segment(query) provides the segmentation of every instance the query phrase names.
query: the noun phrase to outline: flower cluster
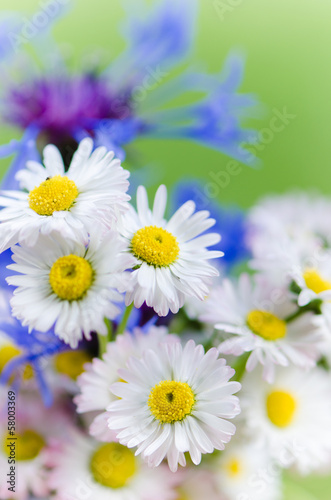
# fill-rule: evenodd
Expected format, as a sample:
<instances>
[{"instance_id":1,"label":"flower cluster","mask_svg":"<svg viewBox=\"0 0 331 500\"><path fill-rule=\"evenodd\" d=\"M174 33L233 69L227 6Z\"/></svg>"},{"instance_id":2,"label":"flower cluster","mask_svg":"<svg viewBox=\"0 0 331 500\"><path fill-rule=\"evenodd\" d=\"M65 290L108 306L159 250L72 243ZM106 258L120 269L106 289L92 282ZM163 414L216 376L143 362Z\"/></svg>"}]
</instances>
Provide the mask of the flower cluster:
<instances>
[{"instance_id":1,"label":"flower cluster","mask_svg":"<svg viewBox=\"0 0 331 500\"><path fill-rule=\"evenodd\" d=\"M246 134L239 126L238 117L252 99L235 93L242 74L238 60L232 60L225 80L187 73L156 88L150 99L163 110L156 114L143 112L135 100L137 85L144 77L144 70L161 61L169 69L185 54L192 35L188 17L193 17L192 2L161 1L150 14L129 23L129 48L104 72L88 71L73 75L65 69L27 78L24 84L3 91L3 118L25 130L22 140L3 148L1 154L18 153L0 191L0 498L20 500L202 500L280 500L282 496L282 472L289 469L299 475L331 471L331 232L324 215L331 207L330 199L295 193L263 199L246 214L210 200L201 207L198 182L178 183L169 216L167 209L167 188L160 184L150 204L145 186L139 185L134 203L129 195L130 175L122 146L138 135L190 137L240 159ZM184 90L206 90L205 98L185 108L164 110L165 102Z\"/></svg>"}]
</instances>

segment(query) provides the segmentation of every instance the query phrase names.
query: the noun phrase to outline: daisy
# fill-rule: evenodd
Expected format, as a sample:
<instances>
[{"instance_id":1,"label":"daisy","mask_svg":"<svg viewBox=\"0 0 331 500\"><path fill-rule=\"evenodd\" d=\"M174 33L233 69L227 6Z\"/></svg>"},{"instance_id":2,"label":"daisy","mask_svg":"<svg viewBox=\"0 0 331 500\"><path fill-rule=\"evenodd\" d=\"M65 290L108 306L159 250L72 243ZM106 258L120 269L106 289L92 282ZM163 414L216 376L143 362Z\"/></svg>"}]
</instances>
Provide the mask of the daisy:
<instances>
[{"instance_id":1,"label":"daisy","mask_svg":"<svg viewBox=\"0 0 331 500\"><path fill-rule=\"evenodd\" d=\"M105 317L112 319L118 315L119 309L114 302L120 302L123 298L117 290L123 291L126 286L126 277L124 271L132 266L132 259L128 254L123 253L124 245L116 233L109 231L103 235L101 227L96 227L87 246L81 241L66 240L59 235L55 237L40 235L34 248L13 246L13 259L15 263L8 267L21 274L6 278L8 283L17 287L11 300L13 315L31 328L45 333L53 327L56 335L75 348L83 336L90 340L92 330L104 335L108 334L104 321Z\"/></svg>"},{"instance_id":2,"label":"daisy","mask_svg":"<svg viewBox=\"0 0 331 500\"><path fill-rule=\"evenodd\" d=\"M109 416L106 410L111 402L118 399L110 390L110 386L119 380L120 377L118 371L121 368L125 368L126 363L130 356L140 357L146 349L155 349L160 342L180 342L177 336L168 334L166 327L154 327L152 326L146 334L139 328L134 329L133 334L127 333L117 336L115 341L108 343L106 352L101 359L94 358L92 363L85 365L85 371L78 379L78 385L81 393L75 397L74 401L77 406L77 412L81 414L87 412L96 411L99 413L94 419L90 426L90 434L101 441L107 441L115 439L115 433L109 429L107 421Z\"/></svg>"},{"instance_id":3,"label":"daisy","mask_svg":"<svg viewBox=\"0 0 331 500\"><path fill-rule=\"evenodd\" d=\"M242 402L243 414L247 423L247 434L256 436L261 446L266 448L273 458L284 468L295 466L301 474L307 474L322 467L329 462L331 450L330 418L331 408L330 374L319 368L306 372L296 368L281 369L277 370L275 381L271 386L262 381L256 373L244 377L243 384Z\"/></svg>"},{"instance_id":4,"label":"daisy","mask_svg":"<svg viewBox=\"0 0 331 500\"><path fill-rule=\"evenodd\" d=\"M186 296L194 296L201 300L208 294L211 277L218 275L218 271L208 263L208 259L218 258L224 255L219 251L208 251L206 247L219 243L220 236L214 232L199 236L215 224L215 220L209 218L209 211L199 211L194 214L195 206L194 201L188 201L178 209L168 222L164 219L167 197L166 187L162 184L158 189L154 201L153 210L149 210L146 190L143 186L139 187L137 193L137 212L132 208L122 218L119 225L119 230L127 242L127 250L135 257L135 265L131 277L132 291L127 292L125 300L127 305L133 302L138 309L145 302L161 316L167 315L170 309L174 314L183 306Z\"/></svg>"},{"instance_id":5,"label":"daisy","mask_svg":"<svg viewBox=\"0 0 331 500\"><path fill-rule=\"evenodd\" d=\"M66 438L66 429L68 425L68 417L58 408L46 409L36 394L30 393L26 395L16 395L15 422L15 428L8 428L8 422L7 411L0 413L0 498L20 500L28 500L31 493L38 498L43 497L49 498L50 492L47 479L49 460L49 442L62 436L62 440ZM15 493L7 489L11 485L7 483L9 468L8 459L11 449L16 461L15 466ZM6 397L5 401L12 397L11 392Z\"/></svg>"},{"instance_id":6,"label":"daisy","mask_svg":"<svg viewBox=\"0 0 331 500\"><path fill-rule=\"evenodd\" d=\"M266 450L261 448L254 442L250 442L245 439L240 440L236 439L236 443L230 445L216 457L212 465L214 472L214 479L216 482L218 491L224 494L227 499L279 500L282 498L281 483L281 468L275 464Z\"/></svg>"},{"instance_id":7,"label":"daisy","mask_svg":"<svg viewBox=\"0 0 331 500\"><path fill-rule=\"evenodd\" d=\"M263 251L269 247L269 254L273 252L273 247L278 244L279 240L287 241L290 245L291 242L302 243L302 247L308 249L316 248L324 246L325 242L331 243L331 234L329 226L325 218L325 214L331 210L331 200L316 193L306 193L298 191L299 192L291 192L284 195L268 196L259 201L250 211L248 215L248 224L250 236L248 240L255 256L258 257L263 257Z\"/></svg>"},{"instance_id":8,"label":"daisy","mask_svg":"<svg viewBox=\"0 0 331 500\"><path fill-rule=\"evenodd\" d=\"M53 452L53 469L50 473L49 482L49 487L55 491L54 500L79 500L83 498L87 500L156 500L173 500L177 498L172 485L173 480L165 467L160 467L157 471L151 470L135 456L132 451L118 443L100 443L87 436L72 430L71 439Z\"/></svg>"},{"instance_id":9,"label":"daisy","mask_svg":"<svg viewBox=\"0 0 331 500\"><path fill-rule=\"evenodd\" d=\"M97 148L92 154L93 146L93 139L87 138L82 140L66 173L60 152L54 145L48 145L44 150L44 166L34 161L28 161L26 169L22 170L17 173L21 188L27 191L4 191L0 199L0 206L5 207L0 212L0 252L4 251L14 244L19 243L31 246L35 244L39 233L50 234L53 230L61 233L63 237L74 239L78 237L87 238L87 232L93 227L96 219L103 221L109 226L117 215L125 210L127 206L127 202L130 198L126 193L129 184L127 180L129 173L120 166L120 161L113 159L114 154L103 147Z\"/></svg>"},{"instance_id":10,"label":"daisy","mask_svg":"<svg viewBox=\"0 0 331 500\"><path fill-rule=\"evenodd\" d=\"M200 320L214 325L216 329L232 335L220 344L218 348L221 353L239 356L246 352L250 354L247 361L246 369L251 372L259 363L264 366L263 377L269 382L273 382L276 365L287 366L291 363L303 368L312 368L320 356L319 346L325 335L325 325L322 317L314 315L308 312L291 321L285 321L297 312L297 307L293 303L291 295L285 287L275 287L269 277L258 275L252 278L245 274L241 274L236 287L227 279L220 287L214 288L205 304L205 310L200 315Z\"/></svg>"},{"instance_id":11,"label":"daisy","mask_svg":"<svg viewBox=\"0 0 331 500\"><path fill-rule=\"evenodd\" d=\"M110 429L117 430L117 437L120 443L132 448L137 446L136 455L141 454L149 466L156 467L167 457L170 470L176 472L178 464L185 466L185 451L189 453L194 464L200 464L202 453L212 453L214 449L224 449L224 443L229 442L236 429L234 425L226 419L233 418L240 413L239 400L233 394L241 388L239 382L228 382L234 373L233 369L226 365L224 359L218 359L218 351L214 348L205 353L202 345L196 346L193 340L189 340L183 349L180 343L161 343L157 349L146 351L141 359L132 357L128 360L127 369L118 371L123 382L117 382L111 386L112 393L120 399L110 404L108 408L109 416L108 424Z\"/></svg>"}]
</instances>

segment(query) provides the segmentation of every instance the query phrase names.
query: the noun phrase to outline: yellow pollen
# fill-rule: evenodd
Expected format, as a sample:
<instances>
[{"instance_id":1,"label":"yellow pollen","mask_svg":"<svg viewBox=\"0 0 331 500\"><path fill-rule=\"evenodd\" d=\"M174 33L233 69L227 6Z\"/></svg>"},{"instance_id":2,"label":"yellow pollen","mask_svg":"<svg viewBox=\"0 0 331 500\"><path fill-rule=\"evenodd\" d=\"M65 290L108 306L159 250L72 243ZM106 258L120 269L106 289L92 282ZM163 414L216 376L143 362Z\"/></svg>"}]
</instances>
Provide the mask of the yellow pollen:
<instances>
[{"instance_id":1,"label":"yellow pollen","mask_svg":"<svg viewBox=\"0 0 331 500\"><path fill-rule=\"evenodd\" d=\"M68 351L62 352L58 354L54 357L54 362L56 370L60 373L66 375L75 381L79 375L84 371L84 364L91 361L91 357L86 351L80 350L76 350L74 351Z\"/></svg>"},{"instance_id":2,"label":"yellow pollen","mask_svg":"<svg viewBox=\"0 0 331 500\"><path fill-rule=\"evenodd\" d=\"M76 255L70 254L71 255L61 257L54 262L50 271L49 280L51 286L55 294L62 299L70 301L74 300L78 300L82 298L90 287L93 280L93 270L89 262L85 259Z\"/></svg>"},{"instance_id":3,"label":"yellow pollen","mask_svg":"<svg viewBox=\"0 0 331 500\"><path fill-rule=\"evenodd\" d=\"M21 461L28 460L32 460L37 457L39 453L45 445L45 442L42 436L37 433L33 430L28 429L23 432L16 434L17 440L15 440L16 446L15 452L15 456L16 460ZM7 446L10 441L13 441L13 437L8 434L3 441L3 448L8 455L8 450Z\"/></svg>"},{"instance_id":4,"label":"yellow pollen","mask_svg":"<svg viewBox=\"0 0 331 500\"><path fill-rule=\"evenodd\" d=\"M270 421L277 427L284 428L290 425L294 417L297 405L295 400L293 396L289 393L284 391L272 391L267 397L266 404L267 414Z\"/></svg>"},{"instance_id":5,"label":"yellow pollen","mask_svg":"<svg viewBox=\"0 0 331 500\"><path fill-rule=\"evenodd\" d=\"M187 383L174 381L161 381L160 383L155 385L151 391L149 396L148 403L151 412L157 420L163 423L170 423L172 424L178 421L182 421L185 417L191 413L195 402L194 394L191 388Z\"/></svg>"},{"instance_id":6,"label":"yellow pollen","mask_svg":"<svg viewBox=\"0 0 331 500\"><path fill-rule=\"evenodd\" d=\"M4 370L5 366L13 359L18 356L22 354L21 350L12 344L8 343L3 345L0 349L0 374ZM33 369L31 365L27 364L24 368L22 376L23 380L30 380L33 376ZM9 381L12 384L13 378L12 376Z\"/></svg>"},{"instance_id":7,"label":"yellow pollen","mask_svg":"<svg viewBox=\"0 0 331 500\"><path fill-rule=\"evenodd\" d=\"M226 469L230 477L234 477L238 476L241 472L242 471L242 467L240 462L238 459L234 458L233 458L227 463L226 464Z\"/></svg>"},{"instance_id":8,"label":"yellow pollen","mask_svg":"<svg viewBox=\"0 0 331 500\"><path fill-rule=\"evenodd\" d=\"M139 259L147 263L156 267L163 267L168 266L174 262L175 262L179 254L179 248L176 237L164 229L154 226L147 226L140 229L136 232L131 241L131 245L132 253Z\"/></svg>"},{"instance_id":9,"label":"yellow pollen","mask_svg":"<svg viewBox=\"0 0 331 500\"><path fill-rule=\"evenodd\" d=\"M308 288L318 294L319 293L331 289L331 282L328 281L323 279L319 273L314 269L307 269L304 274L303 277Z\"/></svg>"},{"instance_id":10,"label":"yellow pollen","mask_svg":"<svg viewBox=\"0 0 331 500\"><path fill-rule=\"evenodd\" d=\"M287 332L286 322L279 318L273 314L265 311L257 310L251 310L247 316L246 321L247 325L253 333L261 337L266 340L273 341L280 339L285 337Z\"/></svg>"},{"instance_id":11,"label":"yellow pollen","mask_svg":"<svg viewBox=\"0 0 331 500\"><path fill-rule=\"evenodd\" d=\"M104 486L115 489L124 487L128 482L131 477L136 473L136 460L133 452L125 446L113 442L101 446L95 451L91 459L90 466L94 480Z\"/></svg>"},{"instance_id":12,"label":"yellow pollen","mask_svg":"<svg viewBox=\"0 0 331 500\"><path fill-rule=\"evenodd\" d=\"M56 211L64 211L70 209L78 195L78 190L74 182L66 176L57 175L46 180L32 190L29 194L29 207L38 214L44 216L50 216Z\"/></svg>"}]
</instances>

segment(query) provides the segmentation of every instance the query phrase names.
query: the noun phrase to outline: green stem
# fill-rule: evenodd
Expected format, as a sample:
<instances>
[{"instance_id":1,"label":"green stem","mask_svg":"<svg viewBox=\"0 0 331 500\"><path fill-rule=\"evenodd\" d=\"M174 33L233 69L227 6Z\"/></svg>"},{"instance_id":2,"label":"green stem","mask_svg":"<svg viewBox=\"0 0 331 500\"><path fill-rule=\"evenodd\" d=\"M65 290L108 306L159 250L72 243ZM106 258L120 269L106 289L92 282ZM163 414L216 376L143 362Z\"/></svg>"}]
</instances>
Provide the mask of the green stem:
<instances>
[{"instance_id":1,"label":"green stem","mask_svg":"<svg viewBox=\"0 0 331 500\"><path fill-rule=\"evenodd\" d=\"M231 367L235 369L235 373L231 380L239 381L241 380L245 372L246 364L251 352L246 352L238 358L237 358L236 362Z\"/></svg>"},{"instance_id":2,"label":"green stem","mask_svg":"<svg viewBox=\"0 0 331 500\"><path fill-rule=\"evenodd\" d=\"M107 348L108 340L107 335L102 335L98 333L99 352L99 358L102 358L102 355L106 352Z\"/></svg>"},{"instance_id":3,"label":"green stem","mask_svg":"<svg viewBox=\"0 0 331 500\"><path fill-rule=\"evenodd\" d=\"M307 312L312 312L316 314L321 314L321 309L322 301L319 299L314 299L306 305L299 308L296 312L291 315L290 315L284 320L288 323L294 320Z\"/></svg>"},{"instance_id":4,"label":"green stem","mask_svg":"<svg viewBox=\"0 0 331 500\"><path fill-rule=\"evenodd\" d=\"M134 306L133 303L128 306L127 306L125 310L121 321L117 329L117 334L122 334L125 330L126 326L132 310Z\"/></svg>"},{"instance_id":5,"label":"green stem","mask_svg":"<svg viewBox=\"0 0 331 500\"><path fill-rule=\"evenodd\" d=\"M112 322L107 318L105 318L104 321L107 327L108 333L108 337L107 335L108 342L111 342L113 339L113 333Z\"/></svg>"}]
</instances>

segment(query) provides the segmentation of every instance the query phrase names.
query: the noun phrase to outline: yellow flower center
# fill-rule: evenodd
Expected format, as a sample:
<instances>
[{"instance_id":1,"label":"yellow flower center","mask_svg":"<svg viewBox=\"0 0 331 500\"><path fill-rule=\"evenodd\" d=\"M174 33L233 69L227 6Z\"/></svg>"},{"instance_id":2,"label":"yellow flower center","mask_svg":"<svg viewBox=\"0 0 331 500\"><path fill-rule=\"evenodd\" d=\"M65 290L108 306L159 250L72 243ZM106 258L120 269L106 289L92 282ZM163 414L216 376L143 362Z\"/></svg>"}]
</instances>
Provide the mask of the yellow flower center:
<instances>
[{"instance_id":1,"label":"yellow flower center","mask_svg":"<svg viewBox=\"0 0 331 500\"><path fill-rule=\"evenodd\" d=\"M22 354L21 350L12 344L8 343L3 345L0 349L0 373L3 371L8 362L9 362L16 357ZM24 369L22 376L24 380L30 380L33 376L33 369L31 365L27 364ZM14 380L12 376L9 381L11 382Z\"/></svg>"},{"instance_id":2,"label":"yellow flower center","mask_svg":"<svg viewBox=\"0 0 331 500\"><path fill-rule=\"evenodd\" d=\"M267 396L266 405L267 413L268 417L273 424L278 427L282 428L286 427L290 425L294 417L297 405L295 400L293 396L289 393L284 391L273 391Z\"/></svg>"},{"instance_id":3,"label":"yellow flower center","mask_svg":"<svg viewBox=\"0 0 331 500\"><path fill-rule=\"evenodd\" d=\"M70 209L78 195L78 190L74 182L66 176L57 175L46 180L32 190L29 194L29 207L38 214L44 216L50 216L56 211L62 211Z\"/></svg>"},{"instance_id":4,"label":"yellow flower center","mask_svg":"<svg viewBox=\"0 0 331 500\"><path fill-rule=\"evenodd\" d=\"M61 257L54 262L50 271L49 278L50 284L55 294L57 294L61 299L70 301L74 300L78 300L82 298L91 285L93 280L93 270L89 262L85 259L76 255L70 254L70 255Z\"/></svg>"},{"instance_id":5,"label":"yellow flower center","mask_svg":"<svg viewBox=\"0 0 331 500\"><path fill-rule=\"evenodd\" d=\"M23 433L19 434L19 433L14 436L6 435L3 444L3 448L7 456L9 449L7 445L11 443L10 442L15 442L15 456L16 460L21 461L28 460L32 460L37 457L42 448L45 446L45 442L42 436L37 433L33 430L26 429ZM18 438L14 441L13 436L14 437Z\"/></svg>"},{"instance_id":6,"label":"yellow flower center","mask_svg":"<svg viewBox=\"0 0 331 500\"><path fill-rule=\"evenodd\" d=\"M147 226L140 229L136 232L131 241L131 248L134 255L139 259L147 263L156 267L163 267L168 266L174 262L175 262L179 254L179 248L176 237L164 229L154 226Z\"/></svg>"},{"instance_id":7,"label":"yellow flower center","mask_svg":"<svg viewBox=\"0 0 331 500\"><path fill-rule=\"evenodd\" d=\"M324 291L329 290L331 289L331 282L328 281L323 279L318 272L314 269L307 269L304 274L303 277L308 288L315 292L317 294Z\"/></svg>"},{"instance_id":8,"label":"yellow flower center","mask_svg":"<svg viewBox=\"0 0 331 500\"><path fill-rule=\"evenodd\" d=\"M265 339L266 340L273 341L277 340L286 336L287 331L286 322L282 320L273 314L265 311L257 310L251 310L247 316L246 321L247 325L253 333Z\"/></svg>"},{"instance_id":9,"label":"yellow flower center","mask_svg":"<svg viewBox=\"0 0 331 500\"><path fill-rule=\"evenodd\" d=\"M136 471L136 462L134 454L131 450L124 446L114 442L103 445L96 450L91 459L90 466L94 480L104 486L115 489L124 487Z\"/></svg>"},{"instance_id":10,"label":"yellow flower center","mask_svg":"<svg viewBox=\"0 0 331 500\"><path fill-rule=\"evenodd\" d=\"M78 350L73 351L68 351L62 352L58 354L54 357L54 362L56 370L60 373L66 375L75 381L79 375L84 371L84 364L91 361L91 357L86 351Z\"/></svg>"},{"instance_id":11,"label":"yellow flower center","mask_svg":"<svg viewBox=\"0 0 331 500\"><path fill-rule=\"evenodd\" d=\"M232 458L226 463L225 467L228 474L231 478L233 478L237 476L241 473L242 469L242 466L240 462L237 458Z\"/></svg>"},{"instance_id":12,"label":"yellow flower center","mask_svg":"<svg viewBox=\"0 0 331 500\"><path fill-rule=\"evenodd\" d=\"M195 402L194 394L191 388L187 383L174 381L163 381L153 387L149 395L148 404L149 408L154 417L163 423L174 423L178 421L182 421L186 416L190 414Z\"/></svg>"}]
</instances>

